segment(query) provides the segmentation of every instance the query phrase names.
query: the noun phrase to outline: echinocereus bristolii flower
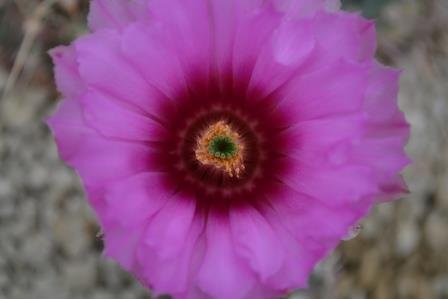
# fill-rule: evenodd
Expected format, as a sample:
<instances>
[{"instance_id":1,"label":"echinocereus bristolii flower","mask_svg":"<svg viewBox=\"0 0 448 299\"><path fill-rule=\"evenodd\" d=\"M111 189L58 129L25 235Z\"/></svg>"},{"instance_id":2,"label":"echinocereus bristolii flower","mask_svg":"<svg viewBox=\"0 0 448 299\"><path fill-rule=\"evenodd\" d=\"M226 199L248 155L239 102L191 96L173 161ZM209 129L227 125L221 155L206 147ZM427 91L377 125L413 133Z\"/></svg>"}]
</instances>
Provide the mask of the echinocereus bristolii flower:
<instances>
[{"instance_id":1,"label":"echinocereus bristolii flower","mask_svg":"<svg viewBox=\"0 0 448 299\"><path fill-rule=\"evenodd\" d=\"M97 0L91 2L89 21L91 33L74 41L72 45L52 50L57 85L64 98L57 111L48 121L56 139L61 157L79 174L104 233L105 253L157 294L167 293L176 298L258 299L279 297L295 289L306 287L308 275L315 265L345 237L348 231L376 202L388 200L406 189L399 173L408 161L403 149L408 135L408 125L397 107L398 71L375 62L375 25L358 15L338 11L338 0Z\"/></svg>"}]
</instances>

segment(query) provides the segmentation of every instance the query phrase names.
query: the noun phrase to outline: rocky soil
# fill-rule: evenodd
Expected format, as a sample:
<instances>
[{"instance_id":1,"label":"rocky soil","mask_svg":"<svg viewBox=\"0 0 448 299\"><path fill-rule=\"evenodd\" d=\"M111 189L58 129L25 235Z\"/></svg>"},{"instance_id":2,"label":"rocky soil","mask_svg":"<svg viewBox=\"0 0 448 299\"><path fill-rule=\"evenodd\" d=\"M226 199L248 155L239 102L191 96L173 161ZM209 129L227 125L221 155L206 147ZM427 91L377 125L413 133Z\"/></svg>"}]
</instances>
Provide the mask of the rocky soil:
<instances>
[{"instance_id":1,"label":"rocky soil","mask_svg":"<svg viewBox=\"0 0 448 299\"><path fill-rule=\"evenodd\" d=\"M65 0L43 12L41 20L30 18L35 12L36 1L0 1L0 299L137 299L150 298L149 294L114 263L101 256L102 243L97 234L99 230L92 212L87 205L78 178L59 159L50 133L42 120L54 109L58 97L52 82L51 66L45 51L56 44L68 41L84 31L86 1ZM290 296L295 299L434 299L448 298L448 12L448 0L395 0L382 9L379 21L379 59L404 70L399 102L413 128L407 151L415 162L403 173L411 192L399 201L378 206L362 224L363 228L357 237L342 244L335 253L320 265L313 275L310 289ZM21 75L11 83L11 72L20 44L31 35L31 47L25 48ZM40 24L35 33L28 28Z\"/></svg>"}]
</instances>

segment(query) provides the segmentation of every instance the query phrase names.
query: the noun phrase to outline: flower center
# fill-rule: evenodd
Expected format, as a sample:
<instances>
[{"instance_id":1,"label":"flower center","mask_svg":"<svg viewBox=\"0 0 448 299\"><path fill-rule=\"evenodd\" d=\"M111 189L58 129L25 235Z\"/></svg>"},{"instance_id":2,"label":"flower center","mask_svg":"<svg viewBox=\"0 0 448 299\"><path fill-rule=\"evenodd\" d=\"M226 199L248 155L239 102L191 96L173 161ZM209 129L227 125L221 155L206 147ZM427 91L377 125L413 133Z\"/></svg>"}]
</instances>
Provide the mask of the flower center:
<instances>
[{"instance_id":1,"label":"flower center","mask_svg":"<svg viewBox=\"0 0 448 299\"><path fill-rule=\"evenodd\" d=\"M210 142L208 148L208 153L211 155L215 156L217 158L231 158L235 156L237 152L237 146L231 138L227 136L215 136Z\"/></svg>"},{"instance_id":2,"label":"flower center","mask_svg":"<svg viewBox=\"0 0 448 299\"><path fill-rule=\"evenodd\" d=\"M195 155L197 160L204 165L212 166L227 173L231 177L235 176L239 177L240 173L244 170L243 158L244 146L238 133L234 130L224 121L220 120L207 127L199 137L196 144Z\"/></svg>"}]
</instances>

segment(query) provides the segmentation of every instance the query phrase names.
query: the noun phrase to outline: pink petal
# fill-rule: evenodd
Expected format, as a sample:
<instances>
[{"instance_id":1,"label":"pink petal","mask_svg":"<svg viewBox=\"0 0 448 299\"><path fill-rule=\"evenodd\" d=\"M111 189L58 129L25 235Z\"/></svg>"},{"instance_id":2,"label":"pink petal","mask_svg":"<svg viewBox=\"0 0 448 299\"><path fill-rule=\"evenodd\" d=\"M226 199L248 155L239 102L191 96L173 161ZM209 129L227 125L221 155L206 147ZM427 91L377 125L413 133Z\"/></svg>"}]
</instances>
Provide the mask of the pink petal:
<instances>
[{"instance_id":1,"label":"pink petal","mask_svg":"<svg viewBox=\"0 0 448 299\"><path fill-rule=\"evenodd\" d=\"M369 75L369 85L367 89L363 106L367 114L367 116L370 122L374 122L381 123L389 120L394 116L398 109L396 99L398 95L400 71L392 69L375 64L372 68Z\"/></svg>"},{"instance_id":2,"label":"pink petal","mask_svg":"<svg viewBox=\"0 0 448 299\"><path fill-rule=\"evenodd\" d=\"M193 285L186 293L176 294L172 297L175 299L209 299L210 297L204 293L195 285Z\"/></svg>"},{"instance_id":3,"label":"pink petal","mask_svg":"<svg viewBox=\"0 0 448 299\"><path fill-rule=\"evenodd\" d=\"M144 230L144 226L139 226L131 231L127 228L125 228L119 225L112 225L103 230L104 250L104 255L111 258L115 260L125 269L131 272L135 266L135 260L136 262L135 254L137 247L139 241L142 235Z\"/></svg>"},{"instance_id":4,"label":"pink petal","mask_svg":"<svg viewBox=\"0 0 448 299\"><path fill-rule=\"evenodd\" d=\"M235 36L233 52L233 66L232 64L234 78L238 79L234 83L245 81L240 84L248 84L253 70L258 59L259 54L265 45L270 39L274 31L280 23L282 17L277 13L270 9L264 9L255 12L242 19L240 26L238 26ZM248 86L240 86L246 88Z\"/></svg>"},{"instance_id":5,"label":"pink petal","mask_svg":"<svg viewBox=\"0 0 448 299\"><path fill-rule=\"evenodd\" d=\"M86 185L90 184L94 185L120 178L124 178L137 173L149 170L149 158L152 152L146 147L141 145L115 141L104 139L98 136L87 135L82 137L83 146L71 158L67 160L67 163L76 169Z\"/></svg>"},{"instance_id":6,"label":"pink petal","mask_svg":"<svg viewBox=\"0 0 448 299\"><path fill-rule=\"evenodd\" d=\"M136 254L137 246L143 234L146 225L137 226L131 230L120 225L116 224L117 225L110 225L103 227L104 241L104 255L108 257L112 258L118 262L124 269L131 271L134 269L136 260Z\"/></svg>"},{"instance_id":7,"label":"pink petal","mask_svg":"<svg viewBox=\"0 0 448 299\"><path fill-rule=\"evenodd\" d=\"M348 202L355 202L379 193L372 169L363 163L355 163L350 155L350 148L361 140L364 131L363 126L363 118L357 115L350 117L328 118L300 123L282 133L287 134L289 141L283 152L288 157L289 170L279 177L290 186L300 192L307 194L332 205Z\"/></svg>"},{"instance_id":8,"label":"pink petal","mask_svg":"<svg viewBox=\"0 0 448 299\"><path fill-rule=\"evenodd\" d=\"M305 76L300 76L293 80L281 91L283 98L278 106L282 114L287 116L291 122L298 121L302 121L358 111L362 106L364 99L364 95L367 88L369 67L347 62L342 60L321 70Z\"/></svg>"},{"instance_id":9,"label":"pink petal","mask_svg":"<svg viewBox=\"0 0 448 299\"><path fill-rule=\"evenodd\" d=\"M366 139L356 144L353 148L351 154L354 160L371 165L374 170L382 190L387 194L392 196L396 194L399 195L406 192L407 188L402 179L396 174L411 162L404 150L405 145L408 141L410 133L410 128L404 117L403 113L399 109L396 103L396 99L398 88L398 72L386 68L374 67L372 83L367 92L364 105L366 113L367 123L365 126L366 135Z\"/></svg>"},{"instance_id":10,"label":"pink petal","mask_svg":"<svg viewBox=\"0 0 448 299\"><path fill-rule=\"evenodd\" d=\"M160 211L160 212L148 227L139 249L138 256L142 274L146 281L149 281L157 294L169 293L174 295L175 298L205 298L198 289L195 290L194 279L202 259L204 247L202 235L204 227L204 220L200 217L193 217L194 209L193 205L187 206L183 203L184 199L177 197L173 197L169 205Z\"/></svg>"},{"instance_id":11,"label":"pink petal","mask_svg":"<svg viewBox=\"0 0 448 299\"><path fill-rule=\"evenodd\" d=\"M302 242L290 231L288 231L287 226L283 225L281 221L287 221L287 219L282 219L283 215L279 214L274 211L267 211L272 208L267 208L263 210L264 217L269 221L271 226L276 232L277 241L282 253L284 260L280 269L263 284L269 288L276 290L284 294L286 294L298 288L305 288L308 284L308 277L316 261L323 257L311 251L306 246L304 242Z\"/></svg>"},{"instance_id":12,"label":"pink petal","mask_svg":"<svg viewBox=\"0 0 448 299\"><path fill-rule=\"evenodd\" d=\"M78 102L71 100L63 100L58 110L52 117L48 119L48 123L51 128L57 142L59 151L62 157L70 166L74 167L87 185L95 185L119 178L123 178L148 169L151 156L151 150L145 146L137 144L130 143L104 138L88 127L86 125L82 117L82 112Z\"/></svg>"},{"instance_id":13,"label":"pink petal","mask_svg":"<svg viewBox=\"0 0 448 299\"><path fill-rule=\"evenodd\" d=\"M169 188L166 184L166 174L160 173L141 173L114 183L107 187L104 197L106 206L106 212L108 221L118 221L123 228L134 229L136 225L141 225L162 208L166 204L168 199L174 191Z\"/></svg>"},{"instance_id":14,"label":"pink petal","mask_svg":"<svg viewBox=\"0 0 448 299\"><path fill-rule=\"evenodd\" d=\"M179 57L183 68L188 75L195 75L199 71L206 73L202 75L208 75L212 54L212 39L208 0L150 0L149 4L151 15L151 20L163 26L165 33L165 37L169 44L179 53Z\"/></svg>"},{"instance_id":15,"label":"pink petal","mask_svg":"<svg viewBox=\"0 0 448 299\"><path fill-rule=\"evenodd\" d=\"M74 98L78 97L84 92L86 88L79 74L77 61L76 60L76 52L73 46L60 46L53 49L49 52L52 58L55 68L54 68L56 84L59 90L65 97Z\"/></svg>"},{"instance_id":16,"label":"pink petal","mask_svg":"<svg viewBox=\"0 0 448 299\"><path fill-rule=\"evenodd\" d=\"M261 89L264 95L268 95L276 89L295 76L299 68L308 58L312 52L315 44L314 33L311 21L307 20L293 20L285 18L270 39L260 53L254 70L251 78L250 87Z\"/></svg>"},{"instance_id":17,"label":"pink petal","mask_svg":"<svg viewBox=\"0 0 448 299\"><path fill-rule=\"evenodd\" d=\"M284 261L283 258L283 248L281 248L274 229L266 221L252 206L246 208L235 208L230 211L230 220L231 230L235 247L235 251L237 255L247 261L250 266L260 277L263 282L278 271Z\"/></svg>"},{"instance_id":18,"label":"pink petal","mask_svg":"<svg viewBox=\"0 0 448 299\"><path fill-rule=\"evenodd\" d=\"M223 74L227 73L231 70L233 53L235 49L234 46L236 33L240 25L241 20L245 18L262 5L262 0L244 0L240 1L230 0L210 0L210 13L211 23L213 30L213 40L215 63L218 73Z\"/></svg>"},{"instance_id":19,"label":"pink petal","mask_svg":"<svg viewBox=\"0 0 448 299\"><path fill-rule=\"evenodd\" d=\"M123 0L119 1L111 0L91 0L88 18L89 28L93 31L104 29L124 29L129 24L137 20L148 16L147 5L148 0Z\"/></svg>"},{"instance_id":20,"label":"pink petal","mask_svg":"<svg viewBox=\"0 0 448 299\"><path fill-rule=\"evenodd\" d=\"M134 66L129 63L124 57L121 51L121 36L116 32L103 30L94 34L78 39L75 45L78 55L79 70L82 78L91 89L98 90L137 109L150 113L154 113L157 108L165 101L165 98L146 81Z\"/></svg>"},{"instance_id":21,"label":"pink petal","mask_svg":"<svg viewBox=\"0 0 448 299\"><path fill-rule=\"evenodd\" d=\"M321 118L300 122L284 130L280 133L285 141L282 152L287 155L301 159L309 153L313 151L317 154L322 155L327 153L337 144L344 141L350 142L358 140L365 134L364 127L365 121L363 115L354 114L349 115L339 115L332 117Z\"/></svg>"},{"instance_id":22,"label":"pink petal","mask_svg":"<svg viewBox=\"0 0 448 299\"><path fill-rule=\"evenodd\" d=\"M375 195L379 194L379 189L377 184L374 179L374 175L369 167L365 166L352 165L337 167L324 166L308 165L301 161L300 163L291 161L291 168L289 173L280 175L280 179L291 187L300 192L311 196L329 205L338 205L348 203L356 203L371 197Z\"/></svg>"},{"instance_id":23,"label":"pink petal","mask_svg":"<svg viewBox=\"0 0 448 299\"><path fill-rule=\"evenodd\" d=\"M130 26L123 32L121 43L121 50L128 61L134 66L150 85L169 98L173 98L186 88L185 75L179 60L181 53L177 53L175 48L166 41L166 32L164 32L163 27L158 24L144 23L138 23Z\"/></svg>"},{"instance_id":24,"label":"pink petal","mask_svg":"<svg viewBox=\"0 0 448 299\"><path fill-rule=\"evenodd\" d=\"M149 247L154 248L161 259L167 259L172 258L179 254L182 249L181 245L185 242L187 234L189 230L195 214L195 208L196 204L194 200L181 194L176 194L170 199L165 207L152 219L145 236L144 243Z\"/></svg>"},{"instance_id":25,"label":"pink petal","mask_svg":"<svg viewBox=\"0 0 448 299\"><path fill-rule=\"evenodd\" d=\"M95 90L91 90L82 97L82 104L84 111L85 120L88 125L107 137L115 137L127 140L148 141L158 141L160 137L161 133L164 129L161 124L145 115L128 108L112 98L107 96L100 92Z\"/></svg>"},{"instance_id":26,"label":"pink petal","mask_svg":"<svg viewBox=\"0 0 448 299\"><path fill-rule=\"evenodd\" d=\"M407 137L397 136L392 136L388 137L371 139L366 139L359 143L355 144L351 150L348 153L354 163L369 165L373 171L376 181L380 186L381 191L392 196L396 194L400 195L406 192L407 188L404 184L402 178L398 174L407 165L411 162L404 150L404 146L407 141Z\"/></svg>"},{"instance_id":27,"label":"pink petal","mask_svg":"<svg viewBox=\"0 0 448 299\"><path fill-rule=\"evenodd\" d=\"M236 1L214 0L210 0L210 16L213 29L213 46L215 57L214 66L217 70L219 74L223 74L228 73L232 64L231 62L232 58L233 47L237 23L238 23L238 17L235 6L237 5Z\"/></svg>"},{"instance_id":28,"label":"pink petal","mask_svg":"<svg viewBox=\"0 0 448 299\"><path fill-rule=\"evenodd\" d=\"M124 180L95 186L89 185L85 186L89 201L92 206L101 225L102 237L104 241L104 255L115 260L125 269L129 271L135 271L136 261L136 253L137 247L144 232L147 222L142 212L134 218L127 217L134 207L138 206L143 207L146 203L138 202L138 199L128 206L123 204L122 198L118 198L120 193L124 192L129 182L131 187L138 187L138 180L145 175L137 175ZM126 212L122 214L117 210L113 211L119 203ZM114 195L110 194L114 191Z\"/></svg>"},{"instance_id":29,"label":"pink petal","mask_svg":"<svg viewBox=\"0 0 448 299\"><path fill-rule=\"evenodd\" d=\"M343 58L356 61L363 61L373 58L376 48L376 35L374 22L365 19L358 15L342 12L336 14L321 12L316 15L314 22L314 28L316 31L316 37L320 46L326 50L324 56L336 58Z\"/></svg>"},{"instance_id":30,"label":"pink petal","mask_svg":"<svg viewBox=\"0 0 448 299\"><path fill-rule=\"evenodd\" d=\"M297 66L304 61L313 49L314 45L314 36L309 32L313 30L308 22L298 24L288 20L284 20L277 29L273 42L273 53L275 61L282 65L292 65Z\"/></svg>"},{"instance_id":31,"label":"pink petal","mask_svg":"<svg viewBox=\"0 0 448 299\"><path fill-rule=\"evenodd\" d=\"M82 109L79 101L71 99L64 99L59 102L57 110L52 116L48 118L47 122L55 138L61 158L66 161L72 158L82 145L81 141L84 135L95 133L92 129L88 128L84 121Z\"/></svg>"},{"instance_id":32,"label":"pink petal","mask_svg":"<svg viewBox=\"0 0 448 299\"><path fill-rule=\"evenodd\" d=\"M277 216L293 235L303 249L308 251L317 260L321 259L329 250L333 249L340 240L347 234L348 230L358 219L366 214L371 204L365 201L357 203L350 203L346 205L334 206L327 205L318 199L293 190L292 188L281 183L277 184L275 196L276 204L272 207L278 212ZM265 215L276 218L267 211Z\"/></svg>"},{"instance_id":33,"label":"pink petal","mask_svg":"<svg viewBox=\"0 0 448 299\"><path fill-rule=\"evenodd\" d=\"M275 6L278 10L286 13L290 16L302 17L309 16L317 12L317 11L325 9L325 10L334 11L339 9L340 5L340 0L271 0Z\"/></svg>"},{"instance_id":34,"label":"pink petal","mask_svg":"<svg viewBox=\"0 0 448 299\"><path fill-rule=\"evenodd\" d=\"M283 291L278 291L270 287L265 286L260 284L256 284L249 292L245 298L249 299L252 298L263 299L282 298L282 294L283 295L287 294Z\"/></svg>"},{"instance_id":35,"label":"pink petal","mask_svg":"<svg viewBox=\"0 0 448 299\"><path fill-rule=\"evenodd\" d=\"M229 221L222 216L211 214L208 219L206 230L206 250L203 262L198 275L198 284L201 289L210 296L217 299L225 299L232 298L237 299L246 298L246 296L251 289L255 282L255 278L246 266L244 262L235 255Z\"/></svg>"}]
</instances>

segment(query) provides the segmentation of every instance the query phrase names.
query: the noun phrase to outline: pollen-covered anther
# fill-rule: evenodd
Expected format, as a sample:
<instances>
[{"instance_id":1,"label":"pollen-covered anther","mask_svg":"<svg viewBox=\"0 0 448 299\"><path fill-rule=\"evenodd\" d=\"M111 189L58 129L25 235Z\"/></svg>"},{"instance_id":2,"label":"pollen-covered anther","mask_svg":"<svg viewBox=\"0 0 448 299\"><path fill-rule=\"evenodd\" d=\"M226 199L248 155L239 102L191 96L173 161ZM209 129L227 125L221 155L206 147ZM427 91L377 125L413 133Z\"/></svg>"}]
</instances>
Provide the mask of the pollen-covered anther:
<instances>
[{"instance_id":1,"label":"pollen-covered anther","mask_svg":"<svg viewBox=\"0 0 448 299\"><path fill-rule=\"evenodd\" d=\"M240 136L226 121L220 120L207 127L198 137L195 152L196 159L204 165L212 166L225 172L231 177L235 176L239 177L244 168L244 145Z\"/></svg>"}]
</instances>

